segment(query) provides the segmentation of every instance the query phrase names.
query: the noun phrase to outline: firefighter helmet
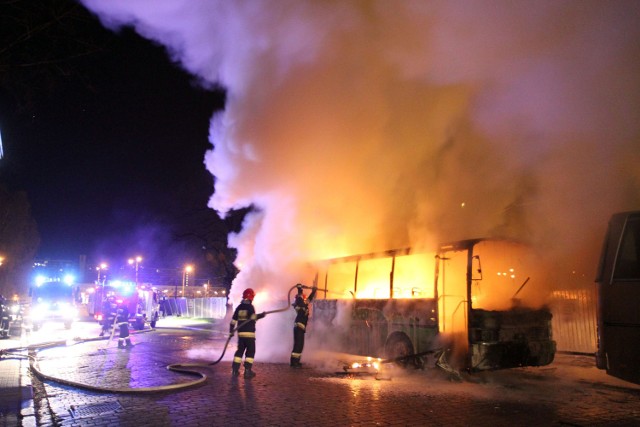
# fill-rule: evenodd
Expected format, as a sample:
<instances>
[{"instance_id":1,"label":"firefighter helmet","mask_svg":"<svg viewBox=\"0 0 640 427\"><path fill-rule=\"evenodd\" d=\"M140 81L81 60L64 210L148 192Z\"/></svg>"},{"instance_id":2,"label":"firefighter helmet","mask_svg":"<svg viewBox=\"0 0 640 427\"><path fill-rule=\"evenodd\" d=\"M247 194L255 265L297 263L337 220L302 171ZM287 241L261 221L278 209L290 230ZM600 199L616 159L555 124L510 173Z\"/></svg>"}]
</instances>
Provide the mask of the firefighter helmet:
<instances>
[{"instance_id":1,"label":"firefighter helmet","mask_svg":"<svg viewBox=\"0 0 640 427\"><path fill-rule=\"evenodd\" d=\"M242 295L242 298L251 301L253 301L255 294L254 290L250 288L246 288Z\"/></svg>"}]
</instances>

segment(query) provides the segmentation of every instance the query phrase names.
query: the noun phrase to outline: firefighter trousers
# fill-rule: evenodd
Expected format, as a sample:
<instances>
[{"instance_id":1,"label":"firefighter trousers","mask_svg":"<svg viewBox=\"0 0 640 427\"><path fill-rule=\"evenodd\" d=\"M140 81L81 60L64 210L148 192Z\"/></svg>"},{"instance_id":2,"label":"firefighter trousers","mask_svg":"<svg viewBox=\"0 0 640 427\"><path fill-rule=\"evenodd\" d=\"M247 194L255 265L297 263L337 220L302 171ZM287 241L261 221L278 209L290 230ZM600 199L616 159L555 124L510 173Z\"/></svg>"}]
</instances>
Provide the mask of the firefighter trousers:
<instances>
[{"instance_id":1,"label":"firefighter trousers","mask_svg":"<svg viewBox=\"0 0 640 427\"><path fill-rule=\"evenodd\" d=\"M238 368L242 362L243 356L244 355L244 367L251 367L253 363L256 349L256 342L255 338L238 337L238 342L237 349L234 355L233 363L232 365L234 369Z\"/></svg>"},{"instance_id":2,"label":"firefighter trousers","mask_svg":"<svg viewBox=\"0 0 640 427\"><path fill-rule=\"evenodd\" d=\"M291 363L294 364L299 363L302 353L304 347L305 337L305 330L298 326L294 326L294 342L292 351L291 356Z\"/></svg>"}]
</instances>

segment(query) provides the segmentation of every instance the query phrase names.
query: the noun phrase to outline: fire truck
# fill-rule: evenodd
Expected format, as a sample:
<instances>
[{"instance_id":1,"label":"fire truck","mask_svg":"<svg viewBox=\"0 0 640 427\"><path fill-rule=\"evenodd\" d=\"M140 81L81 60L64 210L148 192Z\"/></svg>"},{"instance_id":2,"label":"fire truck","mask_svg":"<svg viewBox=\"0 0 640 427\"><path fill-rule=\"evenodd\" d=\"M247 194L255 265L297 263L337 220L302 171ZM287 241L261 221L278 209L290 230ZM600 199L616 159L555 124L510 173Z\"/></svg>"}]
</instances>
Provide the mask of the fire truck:
<instances>
[{"instance_id":1,"label":"fire truck","mask_svg":"<svg viewBox=\"0 0 640 427\"><path fill-rule=\"evenodd\" d=\"M56 322L63 322L65 329L70 329L73 323L78 318L78 311L76 307L76 298L77 288L74 284L74 278L70 275L66 275L63 279L53 278L47 278L44 276L37 276L35 280L35 285L30 288L30 292L31 302L28 317L31 322L33 330L39 330L45 323Z\"/></svg>"},{"instance_id":2,"label":"fire truck","mask_svg":"<svg viewBox=\"0 0 640 427\"><path fill-rule=\"evenodd\" d=\"M540 286L540 277L535 275L536 263L525 244L497 239L472 239L442 245L434 252L415 251L409 248L330 259L319 263L315 281L321 293L327 296L314 302L310 328L317 341L338 351L395 361L399 364L422 366L429 355L446 361L448 367L476 371L525 366L542 366L553 362L556 349L552 336L550 310L544 306L527 305L521 297L526 294L526 285Z\"/></svg>"},{"instance_id":3,"label":"fire truck","mask_svg":"<svg viewBox=\"0 0 640 427\"><path fill-rule=\"evenodd\" d=\"M129 314L129 321L136 330L143 330L145 325L148 322L151 328L155 328L159 315L159 305L157 294L153 289L149 289L144 285L137 286L135 282L115 280L112 280L95 286L89 298L88 309L90 315L101 324L105 321L106 315L104 311L104 304L110 297L114 297L118 305L126 304Z\"/></svg>"}]
</instances>

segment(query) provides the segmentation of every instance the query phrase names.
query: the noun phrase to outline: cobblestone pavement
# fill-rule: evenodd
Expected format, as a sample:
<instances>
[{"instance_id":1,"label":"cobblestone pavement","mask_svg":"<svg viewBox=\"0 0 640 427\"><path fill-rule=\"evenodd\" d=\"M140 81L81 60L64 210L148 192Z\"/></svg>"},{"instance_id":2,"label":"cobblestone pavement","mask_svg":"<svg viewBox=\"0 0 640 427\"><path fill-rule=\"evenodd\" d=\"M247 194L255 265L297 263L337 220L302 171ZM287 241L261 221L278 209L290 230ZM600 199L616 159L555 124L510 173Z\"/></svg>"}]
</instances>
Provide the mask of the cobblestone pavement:
<instances>
[{"instance_id":1,"label":"cobblestone pavement","mask_svg":"<svg viewBox=\"0 0 640 427\"><path fill-rule=\"evenodd\" d=\"M339 368L305 368L296 370L283 363L256 363L257 378L231 378L229 357L235 349L230 347L222 363L197 369L208 377L203 383L178 390L150 393L105 393L85 390L33 378L35 416L23 419L23 425L56 426L215 426L219 425L292 426L426 425L435 426L592 425L615 426L640 424L640 387L608 377L593 366L593 359L582 356L559 355L552 365L539 368L523 368L463 375L462 381L452 381L438 368L404 371L397 368L390 369L387 380L377 380L371 376L338 374ZM166 366L175 362L205 364L218 357L225 339L213 336L211 332L161 329L134 336L137 344L133 349L118 350L113 342L105 351L105 341L89 342L66 348L45 350L38 354L39 368L46 374L99 387L149 387L190 382L195 378L167 371ZM195 347L204 349L195 358L189 350Z\"/></svg>"}]
</instances>

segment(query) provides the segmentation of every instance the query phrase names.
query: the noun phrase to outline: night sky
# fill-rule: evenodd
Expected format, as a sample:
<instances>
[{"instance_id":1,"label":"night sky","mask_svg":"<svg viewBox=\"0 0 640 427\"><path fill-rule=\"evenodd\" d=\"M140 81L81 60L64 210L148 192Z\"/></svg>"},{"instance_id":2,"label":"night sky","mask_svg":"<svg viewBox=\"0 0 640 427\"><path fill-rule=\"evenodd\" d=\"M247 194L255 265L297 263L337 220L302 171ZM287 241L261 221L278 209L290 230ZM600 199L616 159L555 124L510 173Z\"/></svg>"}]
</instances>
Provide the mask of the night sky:
<instances>
[{"instance_id":1,"label":"night sky","mask_svg":"<svg viewBox=\"0 0 640 427\"><path fill-rule=\"evenodd\" d=\"M203 165L204 152L212 147L208 141L209 121L215 111L224 108L224 92L219 89L204 89L189 75L171 62L164 49L128 30L116 34L106 29L87 12L80 8L84 22L74 35L76 42L85 39L97 48L90 53L74 59L74 46L63 45L57 55L64 72L58 73L45 70L46 82L39 76L33 77L33 89L16 93L0 92L0 124L5 156L0 162L0 181L14 191L26 191L41 239L37 256L45 258L77 260L79 255L86 255L95 262L110 259L114 262L139 254L157 265L172 266L198 257L203 245L202 239L188 237L205 233L198 228L219 221L214 212L205 206L213 191L213 178ZM23 48L32 49L34 43L47 43L36 40ZM13 83L5 80L3 85L11 87ZM212 228L224 227L220 222Z\"/></svg>"}]
</instances>

